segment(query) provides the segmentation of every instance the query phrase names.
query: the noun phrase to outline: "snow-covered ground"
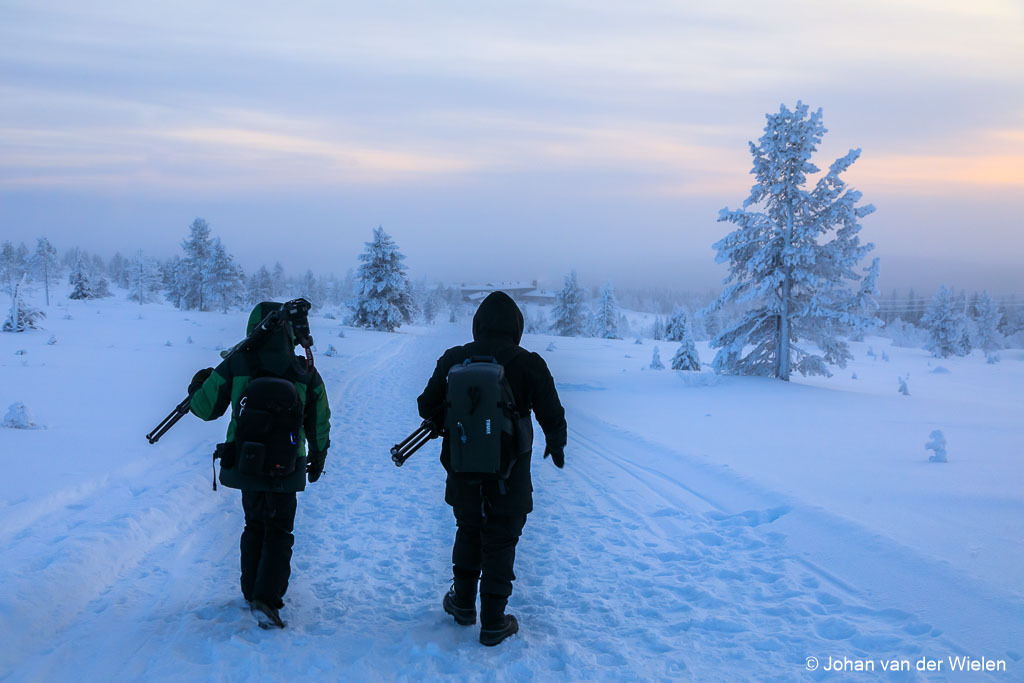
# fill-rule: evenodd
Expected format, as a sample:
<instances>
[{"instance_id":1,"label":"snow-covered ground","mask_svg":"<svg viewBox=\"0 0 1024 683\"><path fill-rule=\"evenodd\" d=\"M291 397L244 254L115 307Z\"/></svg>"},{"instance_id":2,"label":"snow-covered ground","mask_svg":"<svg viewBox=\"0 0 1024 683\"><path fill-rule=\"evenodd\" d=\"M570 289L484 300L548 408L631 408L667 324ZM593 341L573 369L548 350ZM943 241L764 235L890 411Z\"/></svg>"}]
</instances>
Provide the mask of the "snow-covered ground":
<instances>
[{"instance_id":1,"label":"snow-covered ground","mask_svg":"<svg viewBox=\"0 0 1024 683\"><path fill-rule=\"evenodd\" d=\"M19 400L34 414L37 429L0 428L0 587L0 678L14 680L188 679L347 680L410 678L535 679L836 680L854 675L808 669L808 657L869 661L935 659L959 655L1005 661L997 680L1024 680L1024 417L1024 350L1004 351L997 366L978 356L940 361L876 338L855 345L856 361L831 379L780 381L647 370L655 343L667 365L676 344L526 336L524 345L545 355L558 384L571 430L564 471L535 459L536 506L519 547L511 609L520 618L521 633L495 649L479 646L476 629L457 627L439 606L448 585L454 519L442 500L443 476L434 442L397 470L387 449L418 424L414 402L442 349L467 339L469 322L386 334L352 330L324 317L311 320L334 417L331 452L324 477L300 495L286 631L266 633L254 625L237 589L241 508L236 490L211 491L210 454L226 425L186 418L153 447L142 438L183 396L189 377L240 338L246 315L178 312L166 306L109 300L52 306L42 331L0 335L0 413ZM923 445L934 428L946 435L950 463L930 464ZM941 674L906 672L896 678L956 677L945 662ZM897 394L897 378L908 376L909 396Z\"/></svg>"}]
</instances>

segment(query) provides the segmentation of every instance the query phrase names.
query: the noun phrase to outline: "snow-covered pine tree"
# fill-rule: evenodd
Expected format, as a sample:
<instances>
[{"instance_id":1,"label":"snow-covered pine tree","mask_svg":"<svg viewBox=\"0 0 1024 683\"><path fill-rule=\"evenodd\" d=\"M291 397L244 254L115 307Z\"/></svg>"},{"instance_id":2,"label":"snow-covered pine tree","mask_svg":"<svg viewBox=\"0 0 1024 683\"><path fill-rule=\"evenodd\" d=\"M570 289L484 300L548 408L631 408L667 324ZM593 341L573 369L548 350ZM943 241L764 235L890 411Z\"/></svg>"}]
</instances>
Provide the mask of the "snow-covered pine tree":
<instances>
[{"instance_id":1,"label":"snow-covered pine tree","mask_svg":"<svg viewBox=\"0 0 1024 683\"><path fill-rule=\"evenodd\" d=\"M691 328L687 320L683 317L680 344L671 361L671 367L673 370L696 371L700 371L701 365L698 353L695 346Z\"/></svg>"},{"instance_id":2,"label":"snow-covered pine tree","mask_svg":"<svg viewBox=\"0 0 1024 683\"><path fill-rule=\"evenodd\" d=\"M270 272L265 265L261 265L247 281L246 300L248 304L254 305L264 301L269 301L273 299L274 286L272 276Z\"/></svg>"},{"instance_id":3,"label":"snow-covered pine tree","mask_svg":"<svg viewBox=\"0 0 1024 683\"><path fill-rule=\"evenodd\" d=\"M654 346L652 355L652 359L649 368L656 370L664 370L664 365L660 358L659 348L658 346Z\"/></svg>"},{"instance_id":4,"label":"snow-covered pine tree","mask_svg":"<svg viewBox=\"0 0 1024 683\"><path fill-rule=\"evenodd\" d=\"M91 299L95 297L89 278L88 270L81 255L80 254L74 267L69 277L69 283L72 287L72 291L69 295L69 299L78 300Z\"/></svg>"},{"instance_id":5,"label":"snow-covered pine tree","mask_svg":"<svg viewBox=\"0 0 1024 683\"><path fill-rule=\"evenodd\" d=\"M982 349L987 355L1002 348L1002 339L998 330L1002 319L1002 314L998 306L987 291L983 291L974 305L975 314L974 321L974 346Z\"/></svg>"},{"instance_id":6,"label":"snow-covered pine tree","mask_svg":"<svg viewBox=\"0 0 1024 683\"><path fill-rule=\"evenodd\" d=\"M552 328L557 335L571 337L582 335L586 321L584 309L584 294L578 283L576 272L573 270L569 275L565 276L563 289L558 292L553 312L554 319L552 323Z\"/></svg>"},{"instance_id":7,"label":"snow-covered pine tree","mask_svg":"<svg viewBox=\"0 0 1024 683\"><path fill-rule=\"evenodd\" d=\"M400 327L403 322L411 322L412 306L408 282L403 261L405 256L400 253L395 242L379 225L373 232L373 240L366 243L366 249L359 256L361 263L358 270L358 297L352 322L355 326L391 332Z\"/></svg>"},{"instance_id":8,"label":"snow-covered pine tree","mask_svg":"<svg viewBox=\"0 0 1024 683\"><path fill-rule=\"evenodd\" d=\"M665 327L664 338L668 341L682 341L687 334L690 328L689 317L684 307L677 307L673 313L669 318Z\"/></svg>"},{"instance_id":9,"label":"snow-covered pine tree","mask_svg":"<svg viewBox=\"0 0 1024 683\"><path fill-rule=\"evenodd\" d=\"M607 282L601 289L597 310L594 317L594 335L601 338L610 339L620 339L618 332L619 324L619 309L611 282Z\"/></svg>"},{"instance_id":10,"label":"snow-covered pine tree","mask_svg":"<svg viewBox=\"0 0 1024 683\"><path fill-rule=\"evenodd\" d=\"M160 288L160 274L156 264L153 260L145 256L142 250L138 250L131 258L126 261L123 267L123 274L125 285L129 292L128 298L141 304L154 300L156 291Z\"/></svg>"},{"instance_id":11,"label":"snow-covered pine tree","mask_svg":"<svg viewBox=\"0 0 1024 683\"><path fill-rule=\"evenodd\" d=\"M662 317L660 315L655 317L652 329L652 334L651 338L655 340L663 340L665 333L665 323Z\"/></svg>"},{"instance_id":12,"label":"snow-covered pine tree","mask_svg":"<svg viewBox=\"0 0 1024 683\"><path fill-rule=\"evenodd\" d=\"M213 252L213 241L208 223L203 218L196 218L189 227L190 234L182 243L185 256L177 270L177 285L180 289L180 302L179 307L188 310L206 310L209 305L209 288L213 276L208 270Z\"/></svg>"},{"instance_id":13,"label":"snow-covered pine tree","mask_svg":"<svg viewBox=\"0 0 1024 683\"><path fill-rule=\"evenodd\" d=\"M223 313L227 313L230 308L238 303L242 298L244 274L241 268L226 250L218 236L212 242L206 268L206 296L209 304L217 306Z\"/></svg>"},{"instance_id":14,"label":"snow-covered pine tree","mask_svg":"<svg viewBox=\"0 0 1024 683\"><path fill-rule=\"evenodd\" d=\"M298 286L299 296L307 299L311 303L314 310L319 309L323 305L326 295L322 288L320 283L310 268L301 277Z\"/></svg>"},{"instance_id":15,"label":"snow-covered pine tree","mask_svg":"<svg viewBox=\"0 0 1024 683\"><path fill-rule=\"evenodd\" d=\"M849 188L840 176L858 159L861 150L853 150L832 164L811 190L805 188L808 175L820 171L810 160L825 132L820 109L812 114L801 101L792 112L783 104L777 114L766 115L768 122L757 145L749 143L754 162L752 172L757 180L741 210L722 209L717 220L734 223L739 228L715 244L717 262L731 265L724 292L708 307L713 312L730 303L755 304L738 322L716 336L710 344L719 350L712 364L717 372L769 376L788 381L793 370L805 375L829 375L827 364L842 366L852 357L847 344L840 336L874 325L874 317L864 312L872 309L878 271L877 258L862 277L853 270L874 245L859 243L860 219L875 210L871 205L857 206L862 193ZM803 339L815 344L822 354L812 353L797 344ZM859 281L857 291L850 288Z\"/></svg>"},{"instance_id":16,"label":"snow-covered pine tree","mask_svg":"<svg viewBox=\"0 0 1024 683\"><path fill-rule=\"evenodd\" d=\"M55 284L58 278L59 264L56 250L46 237L40 237L37 241L37 248L31 259L31 266L34 273L44 284L46 303L48 307L50 302L49 294L51 284Z\"/></svg>"},{"instance_id":17,"label":"snow-covered pine tree","mask_svg":"<svg viewBox=\"0 0 1024 683\"><path fill-rule=\"evenodd\" d=\"M5 332L23 332L28 329L37 329L39 321L45 317L45 313L28 305L24 301L22 293L25 286L26 278L23 274L21 281L15 284L11 294L11 305L8 315L0 329Z\"/></svg>"},{"instance_id":18,"label":"snow-covered pine tree","mask_svg":"<svg viewBox=\"0 0 1024 683\"><path fill-rule=\"evenodd\" d=\"M183 283L185 278L184 273L183 261L180 256L174 255L161 265L161 280L163 288L165 291L165 298L178 309L182 309L184 302L184 287Z\"/></svg>"},{"instance_id":19,"label":"snow-covered pine tree","mask_svg":"<svg viewBox=\"0 0 1024 683\"><path fill-rule=\"evenodd\" d=\"M440 312L445 302L445 293L443 285L438 284L427 293L422 308L424 321L429 325L433 325L439 312ZM526 312L524 310L524 318Z\"/></svg>"},{"instance_id":20,"label":"snow-covered pine tree","mask_svg":"<svg viewBox=\"0 0 1024 683\"><path fill-rule=\"evenodd\" d=\"M273 287L272 297L281 297L287 289L287 279L283 267L280 262L276 262L271 273L271 279Z\"/></svg>"},{"instance_id":21,"label":"snow-covered pine tree","mask_svg":"<svg viewBox=\"0 0 1024 683\"><path fill-rule=\"evenodd\" d=\"M130 260L125 258L118 250L111 259L107 267L107 272L114 284L121 288L128 289L128 275L127 271Z\"/></svg>"},{"instance_id":22,"label":"snow-covered pine tree","mask_svg":"<svg viewBox=\"0 0 1024 683\"><path fill-rule=\"evenodd\" d=\"M967 320L962 306L957 304L952 291L943 284L932 300L927 312L920 322L929 332L930 338L925 347L937 358L946 358L953 355L964 356L970 352Z\"/></svg>"}]
</instances>

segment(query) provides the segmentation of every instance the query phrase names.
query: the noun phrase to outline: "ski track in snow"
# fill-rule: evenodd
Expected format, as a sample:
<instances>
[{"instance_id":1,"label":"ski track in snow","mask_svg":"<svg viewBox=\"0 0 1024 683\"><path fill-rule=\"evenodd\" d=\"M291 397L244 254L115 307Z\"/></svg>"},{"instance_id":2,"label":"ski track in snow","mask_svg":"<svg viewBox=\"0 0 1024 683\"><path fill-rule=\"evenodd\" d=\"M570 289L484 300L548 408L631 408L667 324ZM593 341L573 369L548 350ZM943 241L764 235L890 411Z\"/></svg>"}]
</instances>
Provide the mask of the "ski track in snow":
<instances>
[{"instance_id":1,"label":"ski track in snow","mask_svg":"<svg viewBox=\"0 0 1024 683\"><path fill-rule=\"evenodd\" d=\"M630 433L570 408L566 470L558 471L534 449L535 511L529 518L518 550L516 587L508 608L520 618L521 633L495 649L479 646L477 628L459 627L439 607L448 585L454 518L443 500L443 475L433 441L398 470L388 458L389 447L418 425L414 402L444 345L435 337L380 334L377 348L320 361L333 411L332 445L324 477L299 496L292 578L283 615L290 627L280 632L259 630L246 609L237 585L238 537L243 524L238 493L231 490L209 491L209 442L178 458L156 457L54 497L0 528L6 560L0 571L0 614L7 624L0 652L0 678L12 680L151 679L277 680L466 678L473 679L722 679L786 680L829 677L803 668L808 656L916 657L972 653L940 624L839 572L833 554L808 552L807 529L844 530L820 513L680 453L644 442ZM1014 650L990 653L1020 660Z\"/></svg>"}]
</instances>

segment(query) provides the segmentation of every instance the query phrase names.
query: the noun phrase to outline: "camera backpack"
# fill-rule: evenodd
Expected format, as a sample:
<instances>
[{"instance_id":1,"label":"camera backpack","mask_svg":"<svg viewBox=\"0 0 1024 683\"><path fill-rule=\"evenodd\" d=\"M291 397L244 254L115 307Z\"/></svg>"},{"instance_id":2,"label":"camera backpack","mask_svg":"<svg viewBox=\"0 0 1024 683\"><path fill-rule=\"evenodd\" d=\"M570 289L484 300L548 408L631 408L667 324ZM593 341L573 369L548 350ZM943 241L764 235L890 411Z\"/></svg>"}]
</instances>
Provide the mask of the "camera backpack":
<instances>
[{"instance_id":1,"label":"camera backpack","mask_svg":"<svg viewBox=\"0 0 1024 683\"><path fill-rule=\"evenodd\" d=\"M502 364L495 356L474 356L450 369L447 378L445 426L449 442L451 471L466 478L504 481L522 453L532 445L532 422L529 417L522 418L517 411L514 397ZM505 360L506 365L522 350L517 346Z\"/></svg>"},{"instance_id":2,"label":"camera backpack","mask_svg":"<svg viewBox=\"0 0 1024 683\"><path fill-rule=\"evenodd\" d=\"M295 471L298 455L298 441L302 424L302 404L295 386L291 381L274 377L258 377L249 382L239 400L234 437L238 466L242 474L274 478L285 477Z\"/></svg>"}]
</instances>

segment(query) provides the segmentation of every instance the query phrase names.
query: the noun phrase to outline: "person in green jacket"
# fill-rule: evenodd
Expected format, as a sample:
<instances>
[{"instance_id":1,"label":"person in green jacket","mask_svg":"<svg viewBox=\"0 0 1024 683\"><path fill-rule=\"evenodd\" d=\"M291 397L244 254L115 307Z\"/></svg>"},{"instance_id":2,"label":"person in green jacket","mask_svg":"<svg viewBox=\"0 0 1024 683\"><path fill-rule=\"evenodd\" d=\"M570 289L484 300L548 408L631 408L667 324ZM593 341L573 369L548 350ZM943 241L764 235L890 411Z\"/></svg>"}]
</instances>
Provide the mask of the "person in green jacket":
<instances>
[{"instance_id":1,"label":"person in green jacket","mask_svg":"<svg viewBox=\"0 0 1024 683\"><path fill-rule=\"evenodd\" d=\"M317 481L322 474L329 445L330 409L323 380L315 368L305 371L304 358L294 355L296 341L290 323L283 322L269 334L257 349L233 353L216 368L207 368L196 373L189 387L191 413L206 421L217 419L231 406L231 417L221 458L220 481L224 486L241 490L245 525L241 538L241 591L263 626L285 627L279 614L290 575L290 562L294 540L293 531L296 508L296 492L304 490L307 478L310 483ZM301 404L301 427L294 441L297 452L296 468L287 476L273 477L243 473L235 447L235 434L241 409L240 400L252 380L261 377L275 377L293 382ZM247 335L271 312L282 308L280 303L262 302L254 308L248 320Z\"/></svg>"}]
</instances>

